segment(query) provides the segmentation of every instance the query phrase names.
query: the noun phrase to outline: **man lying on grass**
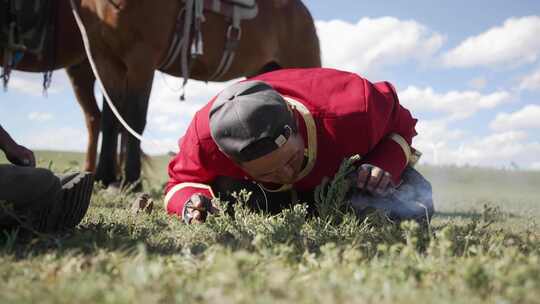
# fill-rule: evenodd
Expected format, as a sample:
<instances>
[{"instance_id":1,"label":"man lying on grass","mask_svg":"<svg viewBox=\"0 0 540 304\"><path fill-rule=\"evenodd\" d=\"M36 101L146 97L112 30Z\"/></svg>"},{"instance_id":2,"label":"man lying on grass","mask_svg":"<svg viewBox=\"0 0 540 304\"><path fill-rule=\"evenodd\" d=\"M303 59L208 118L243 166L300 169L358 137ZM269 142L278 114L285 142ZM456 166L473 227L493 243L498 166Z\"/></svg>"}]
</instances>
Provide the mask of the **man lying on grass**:
<instances>
[{"instance_id":1,"label":"man lying on grass","mask_svg":"<svg viewBox=\"0 0 540 304\"><path fill-rule=\"evenodd\" d=\"M212 197L230 198L230 193L244 188L252 192L248 205L270 212L276 212L297 202L313 203L313 191L325 177L333 177L343 159L353 155L361 155L354 177L356 188L350 194L352 205L360 217L370 210L379 210L394 220L414 219L428 222L433 212L430 185L412 167L420 154L410 146L415 132L416 121L407 110L400 105L394 88L387 82L373 84L355 74L331 69L316 68L282 70L264 74L230 86L215 97L195 115L186 133L180 141L180 151L169 164L169 181L166 187L165 205L168 213L181 216L186 223L203 223L209 213L215 212L217 207L211 204Z\"/></svg>"}]
</instances>

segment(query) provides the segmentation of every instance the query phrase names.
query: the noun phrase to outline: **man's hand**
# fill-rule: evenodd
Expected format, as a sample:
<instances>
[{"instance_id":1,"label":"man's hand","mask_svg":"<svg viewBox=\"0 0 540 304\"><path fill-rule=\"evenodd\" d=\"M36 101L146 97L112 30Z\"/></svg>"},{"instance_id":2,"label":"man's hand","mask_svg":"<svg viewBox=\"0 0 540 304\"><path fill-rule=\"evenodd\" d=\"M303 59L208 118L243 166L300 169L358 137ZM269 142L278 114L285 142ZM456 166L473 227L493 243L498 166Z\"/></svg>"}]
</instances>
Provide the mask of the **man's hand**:
<instances>
[{"instance_id":1,"label":"man's hand","mask_svg":"<svg viewBox=\"0 0 540 304\"><path fill-rule=\"evenodd\" d=\"M193 194L187 204L185 213L184 217L185 221L187 215L187 222L191 224L201 224L205 222L207 217L209 213L212 214L216 213L220 210L216 207L218 206L213 205L211 199L201 194Z\"/></svg>"},{"instance_id":2,"label":"man's hand","mask_svg":"<svg viewBox=\"0 0 540 304\"><path fill-rule=\"evenodd\" d=\"M8 160L13 164L21 166L26 166L35 167L35 158L33 152L25 147L17 144L5 130L4 130L0 124L0 150L4 151L5 154Z\"/></svg>"},{"instance_id":3,"label":"man's hand","mask_svg":"<svg viewBox=\"0 0 540 304\"><path fill-rule=\"evenodd\" d=\"M14 143L13 144L7 145L4 150L7 158L12 164L20 166L35 167L36 163L35 162L35 157L33 152L25 147Z\"/></svg>"},{"instance_id":4,"label":"man's hand","mask_svg":"<svg viewBox=\"0 0 540 304\"><path fill-rule=\"evenodd\" d=\"M393 184L391 174L378 167L368 164L362 164L357 170L357 188L365 191L373 195L382 196L387 195L389 191L395 187Z\"/></svg>"}]
</instances>

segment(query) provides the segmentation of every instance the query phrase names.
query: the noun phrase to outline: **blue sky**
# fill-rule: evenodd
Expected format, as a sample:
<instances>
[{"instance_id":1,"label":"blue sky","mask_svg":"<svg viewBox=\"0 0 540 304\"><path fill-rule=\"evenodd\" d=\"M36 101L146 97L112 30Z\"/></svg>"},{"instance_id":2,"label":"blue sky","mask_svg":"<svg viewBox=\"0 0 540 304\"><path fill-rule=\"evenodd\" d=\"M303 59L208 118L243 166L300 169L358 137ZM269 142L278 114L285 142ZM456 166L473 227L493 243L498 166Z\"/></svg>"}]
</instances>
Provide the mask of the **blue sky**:
<instances>
[{"instance_id":1,"label":"blue sky","mask_svg":"<svg viewBox=\"0 0 540 304\"><path fill-rule=\"evenodd\" d=\"M401 101L419 120L414 145L424 153L423 162L437 164L465 164L504 167L515 161L521 168L540 169L540 1L438 1L418 0L404 1L313 0L304 2L315 18L323 53L323 65L356 72L373 81L386 80L395 84ZM8 92L0 92L0 122L20 142L36 149L85 150L86 133L81 112L64 73L60 71L55 73L48 99L41 96L41 74L14 73ZM180 80L157 73L151 98L148 124L145 136L158 144L143 144L146 151L157 153L174 150L177 138L183 133L193 113L213 95L228 84L190 81L187 90L189 101L185 103L178 102L178 89Z\"/></svg>"}]
</instances>

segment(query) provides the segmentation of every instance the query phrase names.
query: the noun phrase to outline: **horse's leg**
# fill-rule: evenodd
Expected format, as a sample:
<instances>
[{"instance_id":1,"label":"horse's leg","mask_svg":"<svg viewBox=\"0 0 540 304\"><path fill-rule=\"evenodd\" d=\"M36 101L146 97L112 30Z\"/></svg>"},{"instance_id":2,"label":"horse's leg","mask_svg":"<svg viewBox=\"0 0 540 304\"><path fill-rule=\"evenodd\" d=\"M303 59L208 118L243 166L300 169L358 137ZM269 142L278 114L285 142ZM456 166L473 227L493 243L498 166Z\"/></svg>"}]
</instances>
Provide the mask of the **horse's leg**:
<instances>
[{"instance_id":1,"label":"horse's leg","mask_svg":"<svg viewBox=\"0 0 540 304\"><path fill-rule=\"evenodd\" d=\"M114 105L123 116L126 105L126 97L125 92L127 87L126 68L122 61L113 55L106 47L102 45L100 40L94 40L94 45L97 51L92 54L102 82ZM101 147L96 172L96 181L101 181L103 185L108 186L117 181L116 174L116 165L117 161L116 157L119 126L118 121L105 98L103 96L103 102L101 122L101 136L102 134Z\"/></svg>"},{"instance_id":2,"label":"horse's leg","mask_svg":"<svg viewBox=\"0 0 540 304\"><path fill-rule=\"evenodd\" d=\"M109 95L123 118L135 132L142 134L145 126L148 103L154 72L151 67L138 68L144 60L139 60L139 65L135 68L129 68L122 64L116 66L112 63L119 62L108 54L96 54L96 61L99 67L103 66L104 72L99 74ZM118 136L121 127L108 104L104 98L101 125L102 136L101 151L96 172L96 180L100 181L107 186L117 181L116 177ZM123 187L129 186L139 180L141 167L140 141L128 133L126 149L124 172L122 182ZM141 187L134 186L133 190L137 190Z\"/></svg>"},{"instance_id":3,"label":"horse's leg","mask_svg":"<svg viewBox=\"0 0 540 304\"><path fill-rule=\"evenodd\" d=\"M106 186L116 181L116 156L118 132L118 126L116 118L104 98L103 101L103 106L101 124L102 135L101 150L99 156L99 160L96 172L96 180L101 182Z\"/></svg>"},{"instance_id":4,"label":"horse's leg","mask_svg":"<svg viewBox=\"0 0 540 304\"><path fill-rule=\"evenodd\" d=\"M83 62L68 67L66 70L70 80L77 99L84 113L88 136L88 140L86 152L86 158L84 168L84 170L94 172L96 168L96 160L97 146L99 134L101 113L98 107L94 94L94 86L95 78L92 72L88 61L84 60Z\"/></svg>"},{"instance_id":5,"label":"horse's leg","mask_svg":"<svg viewBox=\"0 0 540 304\"><path fill-rule=\"evenodd\" d=\"M137 133L142 134L146 125L146 119L148 108L148 103L152 85L153 75L153 70L146 81L146 84L138 87L128 93L129 101L129 106L126 110L126 120L128 123ZM141 190L142 184L140 183L141 165L141 144L139 140L126 132L127 139L126 144L126 151L123 186L128 186L137 191Z\"/></svg>"},{"instance_id":6,"label":"horse's leg","mask_svg":"<svg viewBox=\"0 0 540 304\"><path fill-rule=\"evenodd\" d=\"M123 5L116 5L114 1L99 1L89 0L81 2L81 17L86 26L88 38L90 42L93 58L105 88L119 111L131 128L140 134L144 131L149 96L155 68L166 51L170 35L174 28L177 10L181 4L176 1L163 1L158 5L151 1L121 1ZM106 133L109 127L105 124L113 118L105 105L102 116L102 151L96 177L108 182L106 175L114 172L113 164L115 151L105 146L117 141L116 131L110 138ZM141 167L140 152L140 142L130 136L127 140L126 155L126 161L123 180L125 185L139 180Z\"/></svg>"},{"instance_id":7,"label":"horse's leg","mask_svg":"<svg viewBox=\"0 0 540 304\"><path fill-rule=\"evenodd\" d=\"M101 76L108 93L129 127L139 134L142 134L146 125L146 119L148 104L154 72L151 66L142 65L143 59L133 61L138 63L127 66L122 63L118 70L114 69L112 64L107 65L107 73ZM101 151L96 175L96 179L108 185L116 181L116 170L118 162L117 152L119 130L125 131L104 99L102 118L102 140ZM126 132L121 132L125 135L126 146L120 148L122 154L125 148L125 160L122 181L122 187L130 187L134 190L140 190L140 185L132 185L139 181L141 168L141 153L139 140ZM102 60L115 62L114 58L107 58L111 55L106 53Z\"/></svg>"}]
</instances>

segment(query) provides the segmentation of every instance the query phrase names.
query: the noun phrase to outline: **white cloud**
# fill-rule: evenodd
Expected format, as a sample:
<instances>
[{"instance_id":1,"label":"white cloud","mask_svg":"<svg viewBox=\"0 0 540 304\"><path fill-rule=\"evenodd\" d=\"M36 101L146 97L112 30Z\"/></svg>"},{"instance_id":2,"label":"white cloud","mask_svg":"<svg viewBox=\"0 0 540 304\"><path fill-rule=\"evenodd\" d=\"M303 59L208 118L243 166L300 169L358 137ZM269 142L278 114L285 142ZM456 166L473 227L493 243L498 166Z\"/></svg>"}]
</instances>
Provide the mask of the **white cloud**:
<instances>
[{"instance_id":1,"label":"white cloud","mask_svg":"<svg viewBox=\"0 0 540 304\"><path fill-rule=\"evenodd\" d=\"M529 141L527 133L520 131L508 131L510 132L495 133L486 137L462 143L456 151L450 151L450 159L454 159L457 164L471 164L487 166L496 166L507 165L512 161L523 167L530 167L533 163L538 161L540 156L540 142Z\"/></svg>"},{"instance_id":2,"label":"white cloud","mask_svg":"<svg viewBox=\"0 0 540 304\"><path fill-rule=\"evenodd\" d=\"M439 165L447 164L460 165L472 165L481 166L504 167L508 166L512 162L516 162L521 168L533 169L540 161L540 142L530 140L528 134L522 131L512 131L508 132L494 133L484 137L474 138L463 136L462 131L453 128L443 123L437 122L427 124L424 129L421 125L417 130L419 134L414 140L413 145L423 153L421 162ZM422 133L434 127L436 131Z\"/></svg>"},{"instance_id":3,"label":"white cloud","mask_svg":"<svg viewBox=\"0 0 540 304\"><path fill-rule=\"evenodd\" d=\"M540 91L540 68L529 75L525 76L522 80L520 84L520 89L527 90L536 91Z\"/></svg>"},{"instance_id":4,"label":"white cloud","mask_svg":"<svg viewBox=\"0 0 540 304\"><path fill-rule=\"evenodd\" d=\"M181 118L192 118L196 111L203 107L210 99L222 90L228 85L239 80L235 80L223 83L211 82L207 83L200 81L190 80L185 89L186 101L180 101L181 89L182 78L173 77L156 71L153 86L152 93L150 97L149 112L150 117L157 115L166 115L172 117L177 121Z\"/></svg>"},{"instance_id":5,"label":"white cloud","mask_svg":"<svg viewBox=\"0 0 540 304\"><path fill-rule=\"evenodd\" d=\"M36 132L26 134L18 141L31 149L48 149L57 150L80 151L84 151L87 142L86 131L87 130L70 127L63 127L59 128L55 128L41 129Z\"/></svg>"},{"instance_id":6,"label":"white cloud","mask_svg":"<svg viewBox=\"0 0 540 304\"><path fill-rule=\"evenodd\" d=\"M43 96L43 89L42 84L36 81L37 80L32 80L14 75L12 75L8 85L8 90L14 90L21 93L26 94L33 96ZM54 93L54 89L48 92L50 93Z\"/></svg>"},{"instance_id":7,"label":"white cloud","mask_svg":"<svg viewBox=\"0 0 540 304\"><path fill-rule=\"evenodd\" d=\"M490 123L490 127L494 130L500 130L498 131L506 130L529 129L540 129L540 105L530 104L515 112L511 113L499 113L494 120Z\"/></svg>"},{"instance_id":8,"label":"white cloud","mask_svg":"<svg viewBox=\"0 0 540 304\"><path fill-rule=\"evenodd\" d=\"M174 132L178 133L181 127L181 125L177 122L179 121L174 122L172 116L173 115L169 115L158 114L154 115L150 115L148 124L152 126L156 126L157 130L161 132Z\"/></svg>"},{"instance_id":9,"label":"white cloud","mask_svg":"<svg viewBox=\"0 0 540 304\"><path fill-rule=\"evenodd\" d=\"M459 129L454 128L451 130L448 129L448 122L441 120L420 120L417 124L416 129L419 134L418 137L424 140L428 141L432 143L438 144L445 141L455 141L464 139L465 132Z\"/></svg>"},{"instance_id":10,"label":"white cloud","mask_svg":"<svg viewBox=\"0 0 540 304\"><path fill-rule=\"evenodd\" d=\"M540 32L540 16L528 16L530 17L514 18L507 19L502 26L492 28L481 34L468 38L455 48L449 51L442 56L443 64L448 67L463 67L486 66L503 65L516 66L522 64L536 62L540 54L540 40L538 36Z\"/></svg>"},{"instance_id":11,"label":"white cloud","mask_svg":"<svg viewBox=\"0 0 540 304\"><path fill-rule=\"evenodd\" d=\"M444 41L444 37L427 29L425 26L414 21L403 21L390 16L380 18L363 18L355 24L339 20L316 22L317 30L321 44L322 57L324 66L332 67L357 72L365 75L377 70L384 66L401 63L410 60L415 60L422 62L429 60L435 52L439 50Z\"/></svg>"},{"instance_id":12,"label":"white cloud","mask_svg":"<svg viewBox=\"0 0 540 304\"><path fill-rule=\"evenodd\" d=\"M8 85L8 90L13 90L20 93L29 95L34 96L43 96L43 78L42 73L31 73L27 72L13 71L10 78ZM71 87L66 73L62 70L54 73L53 78L51 85L47 91L47 94L57 94L63 91L67 87Z\"/></svg>"},{"instance_id":13,"label":"white cloud","mask_svg":"<svg viewBox=\"0 0 540 304\"><path fill-rule=\"evenodd\" d=\"M149 103L148 120L144 136L148 140L142 144L144 151L151 154L170 152L169 151L178 151L177 141L185 132L189 124L197 111L203 107L213 97L229 85L238 81L237 79L222 83L212 82L207 83L200 81L190 80L185 89L186 101L180 101L179 97L181 93L180 86L181 88L182 78L173 77L156 71L152 92ZM165 139L161 138L165 134L169 136Z\"/></svg>"},{"instance_id":14,"label":"white cloud","mask_svg":"<svg viewBox=\"0 0 540 304\"><path fill-rule=\"evenodd\" d=\"M448 127L448 122L441 120L419 120L416 126L416 130L418 134L414 139L413 145L416 149L420 150L423 154L422 160L434 164L442 163L438 152L444 149L448 149L448 146L453 143L458 142L464 139L465 132L456 128L450 129Z\"/></svg>"},{"instance_id":15,"label":"white cloud","mask_svg":"<svg viewBox=\"0 0 540 304\"><path fill-rule=\"evenodd\" d=\"M540 172L540 161L538 162L531 163L533 164L530 167L530 169L535 170L539 170Z\"/></svg>"},{"instance_id":16,"label":"white cloud","mask_svg":"<svg viewBox=\"0 0 540 304\"><path fill-rule=\"evenodd\" d=\"M476 77L478 78L471 79L468 84L470 87L476 90L481 90L486 87L487 83L487 81L485 78L481 77Z\"/></svg>"},{"instance_id":17,"label":"white cloud","mask_svg":"<svg viewBox=\"0 0 540 304\"><path fill-rule=\"evenodd\" d=\"M162 155L171 152L178 153L178 138L165 138L163 139L152 139L151 141L143 142L141 146L142 150L146 153L150 155Z\"/></svg>"},{"instance_id":18,"label":"white cloud","mask_svg":"<svg viewBox=\"0 0 540 304\"><path fill-rule=\"evenodd\" d=\"M464 119L469 117L483 109L490 109L511 100L511 94L505 91L499 91L486 95L476 91L452 91L442 94L436 92L430 87L422 89L414 86L409 86L406 90L400 91L398 95L402 104L413 112L427 111L440 112L448 114L450 120Z\"/></svg>"},{"instance_id":19,"label":"white cloud","mask_svg":"<svg viewBox=\"0 0 540 304\"><path fill-rule=\"evenodd\" d=\"M53 119L53 114L46 112L32 112L28 114L28 119L32 121L41 122L49 121Z\"/></svg>"}]
</instances>

